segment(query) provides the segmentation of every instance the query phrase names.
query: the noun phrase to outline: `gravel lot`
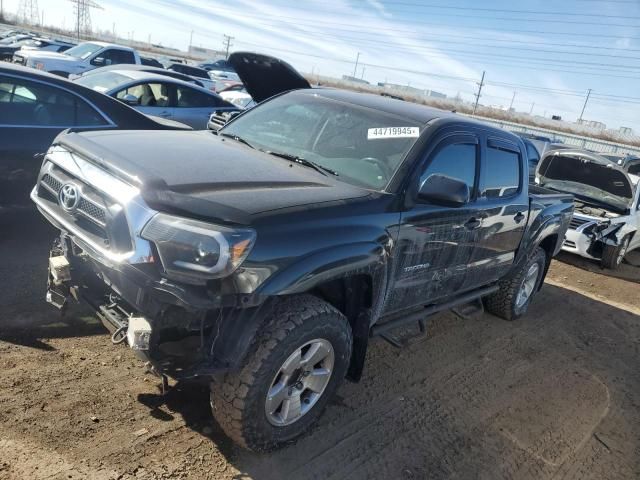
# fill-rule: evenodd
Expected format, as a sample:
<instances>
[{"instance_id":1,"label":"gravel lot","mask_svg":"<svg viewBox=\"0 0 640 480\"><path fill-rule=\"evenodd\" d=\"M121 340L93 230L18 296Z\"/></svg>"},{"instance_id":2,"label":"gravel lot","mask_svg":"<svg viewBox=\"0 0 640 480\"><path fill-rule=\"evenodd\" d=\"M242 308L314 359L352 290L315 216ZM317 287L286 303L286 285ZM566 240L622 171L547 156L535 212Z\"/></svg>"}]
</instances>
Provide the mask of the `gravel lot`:
<instances>
[{"instance_id":1,"label":"gravel lot","mask_svg":"<svg viewBox=\"0 0 640 480\"><path fill-rule=\"evenodd\" d=\"M132 478L293 479L435 479L448 478L589 479L640 478L640 341L639 268L627 264L616 277L606 275L596 264L564 255L553 264L549 279L525 319L511 324L486 314L466 321L449 312L433 319L428 334L402 351L376 340L369 352L365 376L360 384L345 383L313 432L286 449L264 456L238 450L214 425L208 407L208 390L200 385L177 384L164 398L159 393L159 383L126 348L112 346L103 327L79 308L62 321L43 301L48 240L55 234L32 213L0 214L1 302L0 335L0 479L128 479ZM630 260L640 266L640 254Z\"/></svg>"}]
</instances>

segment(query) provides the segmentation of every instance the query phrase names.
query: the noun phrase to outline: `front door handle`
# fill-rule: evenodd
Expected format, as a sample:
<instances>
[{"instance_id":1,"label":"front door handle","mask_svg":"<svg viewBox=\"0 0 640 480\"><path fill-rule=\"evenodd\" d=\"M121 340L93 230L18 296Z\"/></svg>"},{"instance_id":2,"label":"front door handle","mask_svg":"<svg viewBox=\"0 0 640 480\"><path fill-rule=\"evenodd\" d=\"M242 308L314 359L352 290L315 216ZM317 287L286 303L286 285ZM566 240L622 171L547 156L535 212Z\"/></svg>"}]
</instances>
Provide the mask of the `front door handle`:
<instances>
[{"instance_id":1,"label":"front door handle","mask_svg":"<svg viewBox=\"0 0 640 480\"><path fill-rule=\"evenodd\" d=\"M514 217L514 219L516 223L520 223L525 217L525 216L522 212L518 212Z\"/></svg>"},{"instance_id":2,"label":"front door handle","mask_svg":"<svg viewBox=\"0 0 640 480\"><path fill-rule=\"evenodd\" d=\"M481 220L474 217L470 219L464 224L465 229L472 230L478 228L481 224Z\"/></svg>"},{"instance_id":3,"label":"front door handle","mask_svg":"<svg viewBox=\"0 0 640 480\"><path fill-rule=\"evenodd\" d=\"M172 114L168 111L163 111L159 113L158 112L158 116L164 117L168 117Z\"/></svg>"}]
</instances>

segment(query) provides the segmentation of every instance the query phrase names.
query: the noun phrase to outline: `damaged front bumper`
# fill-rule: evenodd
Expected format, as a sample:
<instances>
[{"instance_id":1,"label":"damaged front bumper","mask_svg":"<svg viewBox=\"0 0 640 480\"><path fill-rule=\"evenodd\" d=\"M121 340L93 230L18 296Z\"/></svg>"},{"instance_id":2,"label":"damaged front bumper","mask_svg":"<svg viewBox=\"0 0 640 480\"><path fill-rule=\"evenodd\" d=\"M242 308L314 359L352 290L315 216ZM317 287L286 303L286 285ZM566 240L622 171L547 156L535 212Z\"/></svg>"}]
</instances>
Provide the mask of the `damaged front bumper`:
<instances>
[{"instance_id":1,"label":"damaged front bumper","mask_svg":"<svg viewBox=\"0 0 640 480\"><path fill-rule=\"evenodd\" d=\"M576 228L571 228L566 232L565 239L562 246L562 250L576 254L590 259L601 260L605 246L609 245L614 247L619 245L622 238L620 234L623 226L623 223L613 224L608 221L599 222L591 219L591 221L586 221Z\"/></svg>"},{"instance_id":2,"label":"damaged front bumper","mask_svg":"<svg viewBox=\"0 0 640 480\"><path fill-rule=\"evenodd\" d=\"M236 317L228 312L238 312L232 306L236 299L213 295L204 287L174 285L144 269L151 269L154 265L140 265L120 264L107 267L89 257L63 232L54 243L50 253L47 292L47 301L64 312L71 302L84 301L93 309L98 317L111 333L113 344L127 344L141 359L150 362L156 372L178 379L213 375L227 370L235 364L228 356L229 349L214 348L221 332L230 330L224 326Z\"/></svg>"}]
</instances>

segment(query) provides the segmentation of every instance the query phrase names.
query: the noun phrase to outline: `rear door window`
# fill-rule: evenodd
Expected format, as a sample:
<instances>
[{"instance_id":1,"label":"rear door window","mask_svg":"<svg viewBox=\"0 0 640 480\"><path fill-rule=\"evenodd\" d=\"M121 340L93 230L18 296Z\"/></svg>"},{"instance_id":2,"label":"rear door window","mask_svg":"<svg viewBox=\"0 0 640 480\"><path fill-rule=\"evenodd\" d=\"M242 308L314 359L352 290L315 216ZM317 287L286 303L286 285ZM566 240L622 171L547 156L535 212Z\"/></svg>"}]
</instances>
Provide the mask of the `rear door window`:
<instances>
[{"instance_id":1,"label":"rear door window","mask_svg":"<svg viewBox=\"0 0 640 480\"><path fill-rule=\"evenodd\" d=\"M159 83L143 83L131 86L116 93L116 98L122 100L127 95L132 95L138 98L138 106L143 107L167 107L171 106L172 91L173 86L169 84Z\"/></svg>"},{"instance_id":2,"label":"rear door window","mask_svg":"<svg viewBox=\"0 0 640 480\"><path fill-rule=\"evenodd\" d=\"M489 198L495 198L506 197L514 195L519 191L520 185L520 154L513 150L490 143L487 149L481 196Z\"/></svg>"},{"instance_id":3,"label":"rear door window","mask_svg":"<svg viewBox=\"0 0 640 480\"><path fill-rule=\"evenodd\" d=\"M77 127L107 125L108 123L101 114L85 101L69 92L51 85L10 77L0 76L0 124L16 126Z\"/></svg>"},{"instance_id":4,"label":"rear door window","mask_svg":"<svg viewBox=\"0 0 640 480\"><path fill-rule=\"evenodd\" d=\"M177 100L176 107L181 108L200 108L221 106L223 102L212 95L208 95L198 90L184 86L176 86L177 95L176 96Z\"/></svg>"}]
</instances>

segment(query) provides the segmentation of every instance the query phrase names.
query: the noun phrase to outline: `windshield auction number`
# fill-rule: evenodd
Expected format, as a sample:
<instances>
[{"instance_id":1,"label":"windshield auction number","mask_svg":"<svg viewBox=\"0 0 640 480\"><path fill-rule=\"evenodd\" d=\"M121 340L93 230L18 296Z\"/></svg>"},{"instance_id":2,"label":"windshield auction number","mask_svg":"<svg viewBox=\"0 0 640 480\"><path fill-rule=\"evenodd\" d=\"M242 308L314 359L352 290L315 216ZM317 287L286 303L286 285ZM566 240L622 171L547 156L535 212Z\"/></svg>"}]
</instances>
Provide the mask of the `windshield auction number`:
<instances>
[{"instance_id":1,"label":"windshield auction number","mask_svg":"<svg viewBox=\"0 0 640 480\"><path fill-rule=\"evenodd\" d=\"M380 127L368 129L367 134L367 139L370 140L377 139L400 138L415 138L419 137L419 127Z\"/></svg>"}]
</instances>

